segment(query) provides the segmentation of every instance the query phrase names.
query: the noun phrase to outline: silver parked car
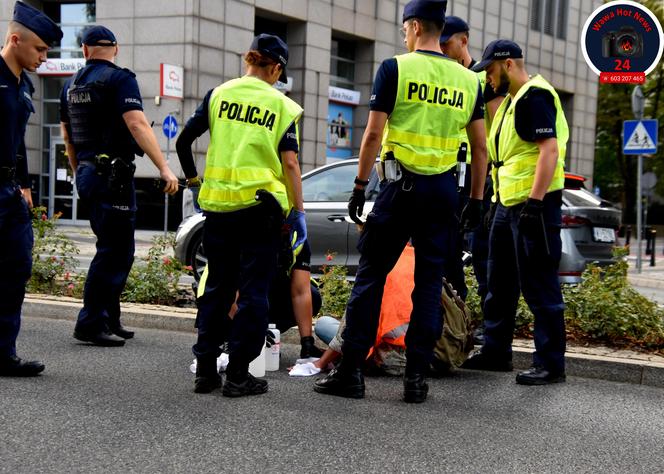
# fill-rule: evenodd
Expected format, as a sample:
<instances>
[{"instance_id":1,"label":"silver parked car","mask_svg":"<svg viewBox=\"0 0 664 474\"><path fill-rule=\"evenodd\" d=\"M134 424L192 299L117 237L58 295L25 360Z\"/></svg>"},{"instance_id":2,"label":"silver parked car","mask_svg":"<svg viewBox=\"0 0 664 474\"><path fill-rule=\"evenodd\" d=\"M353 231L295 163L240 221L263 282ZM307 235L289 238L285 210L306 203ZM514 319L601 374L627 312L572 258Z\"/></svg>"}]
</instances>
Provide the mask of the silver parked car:
<instances>
[{"instance_id":1,"label":"silver parked car","mask_svg":"<svg viewBox=\"0 0 664 474\"><path fill-rule=\"evenodd\" d=\"M360 254L356 248L360 229L348 217L347 203L352 191L358 163L358 159L348 159L321 167L304 174L302 178L304 203L310 244L312 252L312 272L320 274L322 266L330 263L326 256L333 255L333 263L347 266L350 276L356 272ZM609 203L589 192L583 186L584 178L574 175L566 175L566 188L563 194L563 227L562 232L563 254L560 266L561 281L567 283L577 283L586 264L594 261L604 265L612 262L612 249L616 239L616 232L621 222L621 212ZM183 204L184 219L177 230L175 256L182 262L193 267L195 279L198 279L206 263L205 252L202 242L204 216L196 211L190 191ZM378 193L378 178L373 170L366 191L367 201L363 211L365 215L371 211L375 197Z\"/></svg>"}]
</instances>

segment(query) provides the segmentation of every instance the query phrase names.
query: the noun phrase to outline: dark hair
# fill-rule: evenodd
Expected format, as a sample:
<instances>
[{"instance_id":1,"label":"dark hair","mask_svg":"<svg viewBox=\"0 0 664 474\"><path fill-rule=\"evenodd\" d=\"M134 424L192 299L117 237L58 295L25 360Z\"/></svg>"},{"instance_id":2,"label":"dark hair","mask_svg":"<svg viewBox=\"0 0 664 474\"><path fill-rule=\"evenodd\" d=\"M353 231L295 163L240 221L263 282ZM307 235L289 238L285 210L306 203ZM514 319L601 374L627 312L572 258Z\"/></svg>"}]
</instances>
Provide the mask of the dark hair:
<instances>
[{"instance_id":1,"label":"dark hair","mask_svg":"<svg viewBox=\"0 0 664 474\"><path fill-rule=\"evenodd\" d=\"M425 35L436 35L440 36L445 25L444 19L440 21L430 20L426 20L419 18L412 18L407 21L411 21L415 20L419 22Z\"/></svg>"},{"instance_id":2,"label":"dark hair","mask_svg":"<svg viewBox=\"0 0 664 474\"><path fill-rule=\"evenodd\" d=\"M271 66L278 63L269 57L261 54L261 53L255 50L251 50L244 55L244 60L247 65L251 65L261 67L266 67Z\"/></svg>"}]
</instances>

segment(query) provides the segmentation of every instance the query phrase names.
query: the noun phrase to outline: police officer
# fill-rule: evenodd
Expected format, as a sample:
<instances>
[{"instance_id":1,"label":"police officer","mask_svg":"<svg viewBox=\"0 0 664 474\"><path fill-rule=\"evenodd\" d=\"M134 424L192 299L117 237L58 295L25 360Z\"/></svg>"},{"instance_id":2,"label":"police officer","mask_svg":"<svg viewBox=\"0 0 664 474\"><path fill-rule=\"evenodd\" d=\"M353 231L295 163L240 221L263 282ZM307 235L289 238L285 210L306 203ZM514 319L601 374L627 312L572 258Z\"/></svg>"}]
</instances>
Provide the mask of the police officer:
<instances>
[{"instance_id":1,"label":"police officer","mask_svg":"<svg viewBox=\"0 0 664 474\"><path fill-rule=\"evenodd\" d=\"M442 52L463 66L471 70L476 63L468 51L469 34L469 25L462 19L456 16L447 16L445 26L439 40ZM485 225L480 225L473 229L461 229L468 232L468 238L472 256L472 262L475 276L478 283L478 293L483 303L486 292L486 285L488 246L488 231ZM455 256L452 259L449 275L449 281L458 292L460 297L465 300L467 293L462 257L464 248L464 232L460 233ZM498 107L506 95L506 89L495 92L490 86L486 85L485 71L478 73L483 90L483 97L485 105L485 129L487 133L490 129L490 123ZM469 200L471 173L467 168L464 186L461 192L459 209L461 210ZM492 191L491 175L487 175L484 195L482 221L490 206ZM462 139L467 140L462 130Z\"/></svg>"},{"instance_id":2,"label":"police officer","mask_svg":"<svg viewBox=\"0 0 664 474\"><path fill-rule=\"evenodd\" d=\"M493 184L490 171L491 164L490 159L485 185L481 223L467 235L472 257L472 264L477 284L477 292L483 307L487 291L488 247L490 225L493 214L490 210L493 191ZM461 18L454 16L447 16L446 24L440 39L441 49L444 54L470 69L478 62L472 58L468 49L469 37L469 25ZM495 112L507 94L506 83L496 92L492 87L486 83L486 71L479 71L478 75L483 86L483 96L485 104L485 129L488 135ZM464 247L460 247L451 272L450 282L454 285L460 285L460 296L467 294L465 286L465 276L462 258ZM468 199L470 187L470 170L467 170L466 181L460 201L464 201ZM474 339L476 344L483 344L483 326L474 330Z\"/></svg>"},{"instance_id":3,"label":"police officer","mask_svg":"<svg viewBox=\"0 0 664 474\"><path fill-rule=\"evenodd\" d=\"M40 11L18 1L15 6L0 56L0 155L0 263L4 271L0 272L0 366L0 376L35 376L44 370L44 365L37 361L24 361L16 356L16 341L20 326L20 317L26 284L31 274L33 237L30 214L32 203L24 138L29 115L35 111L31 98L35 88L25 71L34 72L40 64L46 60L46 54L50 44L62 38L63 34L54 22Z\"/></svg>"},{"instance_id":4,"label":"police officer","mask_svg":"<svg viewBox=\"0 0 664 474\"><path fill-rule=\"evenodd\" d=\"M261 353L268 325L268 291L276 269L284 218L296 236L294 247L299 247L307 239L302 198L300 169L297 157L298 147L297 125L303 109L272 86L278 81L286 82L287 46L278 36L262 34L254 38L249 51L245 56L246 76L226 82L209 91L185 127L176 144L180 161L190 187L200 184L191 150L192 141L209 129L210 135L204 178L198 201L206 216L203 239L208 261L208 275L198 301L197 327L198 339L193 348L197 363L194 392L208 393L221 386L221 379L215 367L223 340L229 340L229 362L222 394L229 397L263 394L268 390L267 381L254 378L248 371L249 363ZM238 309L227 336L225 319L236 297Z\"/></svg>"},{"instance_id":5,"label":"police officer","mask_svg":"<svg viewBox=\"0 0 664 474\"><path fill-rule=\"evenodd\" d=\"M486 70L487 81L495 90L508 83L509 96L500 106L494 118L488 141L489 152L493 163L497 206L490 234L488 282L488 292L484 306L485 341L480 352L468 359L464 367L471 369L512 371L511 346L518 299L521 291L535 317L533 366L515 377L518 384L537 385L565 381L564 353L565 347L564 307L558 276L558 267L561 254L561 202L564 185L564 160L569 131L559 97L552 85L539 75L530 78L525 68L522 49L510 40L497 40L487 45L481 62L476 65L475 70Z\"/></svg>"},{"instance_id":6,"label":"police officer","mask_svg":"<svg viewBox=\"0 0 664 474\"><path fill-rule=\"evenodd\" d=\"M363 398L365 389L361 366L375 340L383 290L387 275L397 261L410 238L415 248L415 267L412 316L406 337L407 363L404 381L404 401L409 402L424 402L428 391L425 375L432 357L434 344L442 332L442 307L440 298L449 250L457 231L455 212L457 204L456 182L454 173L459 145L459 130L466 127L473 155L472 165L474 174L471 197L481 203L486 163L485 136L481 92L477 75L442 55L438 41L444 24L446 1L414 0L405 5L403 16L403 32L409 53L384 61L377 72L370 103L370 112L360 151L360 163L349 207L349 216L358 222L365 200L364 188L382 142L381 160L386 174L372 211L368 216L358 244L361 256L354 286L346 309L347 325L344 335L343 358L338 368L314 384L317 392L353 398ZM462 220L477 222L480 216L466 208Z\"/></svg>"},{"instance_id":7,"label":"police officer","mask_svg":"<svg viewBox=\"0 0 664 474\"><path fill-rule=\"evenodd\" d=\"M135 168L134 157L146 153L157 168L166 184L164 191L173 195L177 190L177 179L168 166L143 111L140 91L133 73L114 64L118 51L117 39L109 29L98 25L86 29L82 36L82 44L86 65L64 86L60 100L61 125L70 164L76 175L76 184L79 196L90 205L90 225L97 238L97 251L91 263L85 284L83 305L75 327L74 339L100 346L121 346L135 334L125 329L120 322L120 298L133 262L135 246L134 240L136 201L133 177Z\"/></svg>"}]
</instances>

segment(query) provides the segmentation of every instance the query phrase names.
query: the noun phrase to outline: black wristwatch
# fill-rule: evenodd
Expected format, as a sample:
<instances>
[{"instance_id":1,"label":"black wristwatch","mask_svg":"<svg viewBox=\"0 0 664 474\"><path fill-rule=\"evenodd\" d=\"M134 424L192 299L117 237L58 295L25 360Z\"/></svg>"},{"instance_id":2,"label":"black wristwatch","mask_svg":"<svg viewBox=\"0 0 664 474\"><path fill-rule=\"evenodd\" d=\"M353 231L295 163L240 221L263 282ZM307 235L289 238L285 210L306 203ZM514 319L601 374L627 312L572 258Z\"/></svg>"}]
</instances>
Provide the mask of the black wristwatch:
<instances>
[{"instance_id":1,"label":"black wristwatch","mask_svg":"<svg viewBox=\"0 0 664 474\"><path fill-rule=\"evenodd\" d=\"M366 186L369 184L369 180L361 180L357 175L354 180L354 183L355 185Z\"/></svg>"}]
</instances>

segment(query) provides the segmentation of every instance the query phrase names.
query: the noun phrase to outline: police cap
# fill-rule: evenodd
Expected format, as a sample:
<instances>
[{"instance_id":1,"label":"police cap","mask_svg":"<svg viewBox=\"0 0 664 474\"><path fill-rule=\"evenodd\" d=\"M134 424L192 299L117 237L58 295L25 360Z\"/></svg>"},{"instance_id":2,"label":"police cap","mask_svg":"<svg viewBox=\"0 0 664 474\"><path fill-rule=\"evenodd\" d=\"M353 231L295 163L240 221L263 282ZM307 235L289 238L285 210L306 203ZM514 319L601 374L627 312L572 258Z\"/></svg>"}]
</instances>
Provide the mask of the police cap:
<instances>
[{"instance_id":1,"label":"police cap","mask_svg":"<svg viewBox=\"0 0 664 474\"><path fill-rule=\"evenodd\" d=\"M445 13L447 4L447 0L413 0L405 5L403 15L403 22L404 22L412 18L418 18L424 20L437 21L441 23L445 21Z\"/></svg>"},{"instance_id":2,"label":"police cap","mask_svg":"<svg viewBox=\"0 0 664 474\"><path fill-rule=\"evenodd\" d=\"M41 11L34 8L20 1L16 1L14 8L12 20L24 26L32 31L45 43L49 45L55 41L59 40L63 37L63 33L56 23Z\"/></svg>"},{"instance_id":3,"label":"police cap","mask_svg":"<svg viewBox=\"0 0 664 474\"><path fill-rule=\"evenodd\" d=\"M113 46L117 45L117 40L113 33L106 27L100 25L97 25L86 28L83 32L81 42L88 46Z\"/></svg>"},{"instance_id":4,"label":"police cap","mask_svg":"<svg viewBox=\"0 0 664 474\"><path fill-rule=\"evenodd\" d=\"M287 82L286 67L288 60L288 48L285 42L277 36L263 33L255 37L250 46L250 50L254 50L272 59L282 66L281 74L279 78L280 82L285 83Z\"/></svg>"},{"instance_id":5,"label":"police cap","mask_svg":"<svg viewBox=\"0 0 664 474\"><path fill-rule=\"evenodd\" d=\"M445 19L445 25L443 30L441 34L439 42L444 43L450 39L452 35L462 32L469 32L469 25L462 19L456 16L447 16Z\"/></svg>"},{"instance_id":6,"label":"police cap","mask_svg":"<svg viewBox=\"0 0 664 474\"><path fill-rule=\"evenodd\" d=\"M523 58L523 53L518 44L510 40L499 39L493 41L487 45L482 57L482 60L472 68L473 71L478 72L485 70L491 62L511 58Z\"/></svg>"}]
</instances>

